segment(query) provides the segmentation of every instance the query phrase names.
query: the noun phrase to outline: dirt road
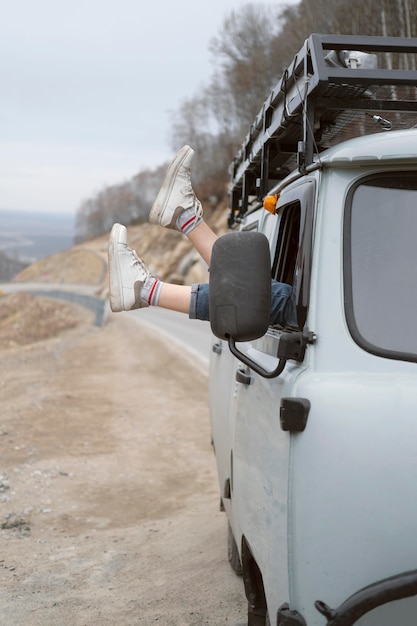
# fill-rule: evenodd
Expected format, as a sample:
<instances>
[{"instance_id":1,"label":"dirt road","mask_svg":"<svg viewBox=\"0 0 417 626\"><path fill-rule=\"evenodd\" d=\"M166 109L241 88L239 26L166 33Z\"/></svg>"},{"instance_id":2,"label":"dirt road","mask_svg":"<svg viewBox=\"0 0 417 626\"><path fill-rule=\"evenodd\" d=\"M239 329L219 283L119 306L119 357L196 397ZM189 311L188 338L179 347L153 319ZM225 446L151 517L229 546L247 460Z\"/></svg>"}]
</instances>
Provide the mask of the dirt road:
<instances>
[{"instance_id":1,"label":"dirt road","mask_svg":"<svg viewBox=\"0 0 417 626\"><path fill-rule=\"evenodd\" d=\"M214 459L210 444L206 376L191 362L183 361L177 348L164 345L152 331L124 314L112 315L103 328L95 328L89 319L55 338L0 351L1 380L0 385L0 513L2 548L0 559L0 624L7 626L127 626L161 624L169 626L245 625L246 606L242 581L231 572L226 557L226 519L220 511Z\"/></svg>"}]
</instances>

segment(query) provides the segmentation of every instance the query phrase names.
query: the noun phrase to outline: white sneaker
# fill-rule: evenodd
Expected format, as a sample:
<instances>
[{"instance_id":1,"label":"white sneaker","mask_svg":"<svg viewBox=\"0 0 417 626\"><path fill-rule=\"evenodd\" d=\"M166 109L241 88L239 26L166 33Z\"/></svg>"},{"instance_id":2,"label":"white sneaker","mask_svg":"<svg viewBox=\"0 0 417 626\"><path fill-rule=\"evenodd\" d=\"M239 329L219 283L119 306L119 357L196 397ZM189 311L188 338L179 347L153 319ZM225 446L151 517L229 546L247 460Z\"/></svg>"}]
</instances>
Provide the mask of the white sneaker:
<instances>
[{"instance_id":1,"label":"white sneaker","mask_svg":"<svg viewBox=\"0 0 417 626\"><path fill-rule=\"evenodd\" d=\"M180 150L170 165L165 176L163 183L149 214L149 222L168 228L183 231L185 230L177 227L177 220L180 214L187 209L191 209L190 213L201 218L203 211L201 203L195 195L194 191L191 184L191 162L194 155L194 150L186 144Z\"/></svg>"},{"instance_id":2,"label":"white sneaker","mask_svg":"<svg viewBox=\"0 0 417 626\"><path fill-rule=\"evenodd\" d=\"M151 274L142 260L137 256L136 252L131 249L127 246L127 231L125 226L115 223L111 231L108 248L109 266L109 287L110 307L113 312L119 312L123 310L130 310L148 306L145 302L142 301L140 296L142 285Z\"/></svg>"}]
</instances>

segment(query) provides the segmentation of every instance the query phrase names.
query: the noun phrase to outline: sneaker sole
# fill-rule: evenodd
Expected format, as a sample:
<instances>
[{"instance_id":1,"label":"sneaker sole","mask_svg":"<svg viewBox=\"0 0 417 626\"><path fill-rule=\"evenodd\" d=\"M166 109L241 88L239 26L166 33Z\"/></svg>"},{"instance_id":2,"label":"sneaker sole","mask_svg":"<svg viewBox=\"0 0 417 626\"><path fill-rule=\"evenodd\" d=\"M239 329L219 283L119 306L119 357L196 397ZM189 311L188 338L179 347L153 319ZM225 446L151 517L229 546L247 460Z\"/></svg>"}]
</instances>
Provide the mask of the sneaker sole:
<instances>
[{"instance_id":1,"label":"sneaker sole","mask_svg":"<svg viewBox=\"0 0 417 626\"><path fill-rule=\"evenodd\" d=\"M121 282L121 276L119 263L117 261L117 257L118 247L122 225L118 224L114 224L111 231L108 247L109 265L109 293L110 307L113 312L119 312L123 310L123 295L120 288Z\"/></svg>"},{"instance_id":2,"label":"sneaker sole","mask_svg":"<svg viewBox=\"0 0 417 626\"><path fill-rule=\"evenodd\" d=\"M149 214L148 219L149 222L155 224L161 224L164 213L164 207L166 207L166 202L170 194L175 183L176 175L186 159L190 154L194 152L192 148L188 146L184 146L178 153L173 161L170 165L165 176L163 183Z\"/></svg>"}]
</instances>

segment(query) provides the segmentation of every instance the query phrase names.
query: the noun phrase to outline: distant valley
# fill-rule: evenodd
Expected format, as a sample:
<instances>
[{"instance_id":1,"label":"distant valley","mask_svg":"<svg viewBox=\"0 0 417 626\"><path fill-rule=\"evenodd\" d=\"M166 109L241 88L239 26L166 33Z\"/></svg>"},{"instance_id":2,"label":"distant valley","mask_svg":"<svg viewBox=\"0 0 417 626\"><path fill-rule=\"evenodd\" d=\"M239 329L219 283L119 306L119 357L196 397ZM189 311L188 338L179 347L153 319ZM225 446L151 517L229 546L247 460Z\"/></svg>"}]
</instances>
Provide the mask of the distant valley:
<instances>
[{"instance_id":1,"label":"distant valley","mask_svg":"<svg viewBox=\"0 0 417 626\"><path fill-rule=\"evenodd\" d=\"M74 235L74 216L67 214L50 214L25 211L0 210L0 281L8 281L26 266L39 259L72 247Z\"/></svg>"},{"instance_id":2,"label":"distant valley","mask_svg":"<svg viewBox=\"0 0 417 626\"><path fill-rule=\"evenodd\" d=\"M69 214L50 214L25 211L13 211L0 209L0 250L10 257L27 263L31 263L38 259L63 250L72 247L74 234L74 216Z\"/></svg>"}]
</instances>

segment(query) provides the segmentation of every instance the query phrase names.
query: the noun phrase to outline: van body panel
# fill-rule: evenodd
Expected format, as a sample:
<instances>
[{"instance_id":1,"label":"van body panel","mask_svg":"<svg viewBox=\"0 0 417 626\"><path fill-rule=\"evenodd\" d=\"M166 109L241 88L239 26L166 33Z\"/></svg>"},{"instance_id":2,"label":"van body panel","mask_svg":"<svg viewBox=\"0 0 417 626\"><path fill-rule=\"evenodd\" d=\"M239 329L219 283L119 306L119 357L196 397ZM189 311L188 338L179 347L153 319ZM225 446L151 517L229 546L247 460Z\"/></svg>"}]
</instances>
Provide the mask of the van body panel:
<instances>
[{"instance_id":1,"label":"van body panel","mask_svg":"<svg viewBox=\"0 0 417 626\"><path fill-rule=\"evenodd\" d=\"M277 378L265 378L231 356L212 354L210 375L211 421L221 488L226 476L232 476L230 497L225 506L239 550L243 539L249 547L261 575L270 623L279 624L284 603L294 614L294 624L320 626L337 623L337 608L358 591L381 580L417 570L417 332L414 320L417 307L417 174L417 127L352 138L316 155L313 162L281 179L269 192L278 194L275 216L265 212L256 199L240 222L239 229L262 231L268 239L271 256L271 277L292 285L297 320L274 326L261 338L241 346L243 351L266 369L275 369L281 337L303 332L306 354L298 361L288 359L282 372ZM416 622L417 599L417 595L381 605L351 622L362 626L410 626ZM254 178L262 141L271 142L264 124L275 119L275 110L253 129L234 166L237 173L234 197ZM303 400L309 407L305 429L299 432L282 430L280 420L282 399ZM314 605L319 600L335 610L326 617Z\"/></svg>"}]
</instances>

